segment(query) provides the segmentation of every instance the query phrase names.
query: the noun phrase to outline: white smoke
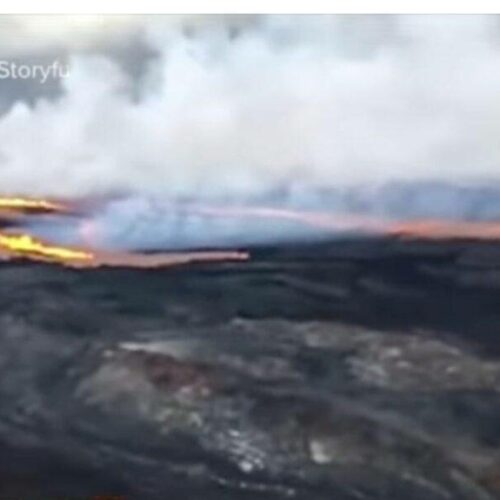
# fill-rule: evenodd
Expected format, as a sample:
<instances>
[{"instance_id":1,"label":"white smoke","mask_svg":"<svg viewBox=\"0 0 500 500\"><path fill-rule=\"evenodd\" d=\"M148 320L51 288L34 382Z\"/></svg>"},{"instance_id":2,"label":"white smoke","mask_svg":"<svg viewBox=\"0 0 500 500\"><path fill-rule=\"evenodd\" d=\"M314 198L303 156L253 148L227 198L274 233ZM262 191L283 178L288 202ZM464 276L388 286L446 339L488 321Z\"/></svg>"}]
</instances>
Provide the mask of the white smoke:
<instances>
[{"instance_id":1,"label":"white smoke","mask_svg":"<svg viewBox=\"0 0 500 500\"><path fill-rule=\"evenodd\" d=\"M289 182L326 186L431 178L461 180L497 176L500 157L499 125L500 39L496 16L413 16L378 21L361 18L357 23L347 17L270 17L230 38L225 22L209 23L189 38L176 26L144 18L147 39L162 56L151 64L140 101L130 99L127 76L109 57L73 54L69 78L63 81L64 95L54 102L39 101L33 109L19 102L0 120L1 182L3 191L72 195L92 194L109 190L153 191L171 195L216 195L234 192L244 195Z\"/></svg>"},{"instance_id":2,"label":"white smoke","mask_svg":"<svg viewBox=\"0 0 500 500\"><path fill-rule=\"evenodd\" d=\"M104 37L85 28L78 43L70 32L62 31L70 56L70 76L62 81L63 93L57 100L38 100L33 108L19 101L0 120L0 180L2 192L53 195L73 197L125 193L167 199L235 199L247 201L289 185L305 199L317 190L362 187L367 190L395 181L412 182L434 180L457 184L498 181L500 174L500 99L500 24L497 16L326 16L210 17L191 18L140 17L130 24L121 19L113 37L118 44L131 33L140 34L158 57L151 60L140 80L140 92L134 98L132 77L105 51L88 51L92 40ZM44 33L37 33L38 45Z\"/></svg>"}]
</instances>

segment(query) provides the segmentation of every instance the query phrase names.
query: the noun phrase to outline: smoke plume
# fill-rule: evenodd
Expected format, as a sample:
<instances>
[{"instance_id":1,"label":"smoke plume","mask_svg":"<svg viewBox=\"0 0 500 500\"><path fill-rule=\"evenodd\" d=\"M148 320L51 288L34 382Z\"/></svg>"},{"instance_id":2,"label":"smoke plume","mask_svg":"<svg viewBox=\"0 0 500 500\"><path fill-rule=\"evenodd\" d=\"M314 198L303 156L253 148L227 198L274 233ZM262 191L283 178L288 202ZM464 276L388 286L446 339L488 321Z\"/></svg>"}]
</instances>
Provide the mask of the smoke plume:
<instances>
[{"instance_id":1,"label":"smoke plume","mask_svg":"<svg viewBox=\"0 0 500 500\"><path fill-rule=\"evenodd\" d=\"M140 240L152 245L205 245L222 238L223 242L243 242L241 220L222 221L178 215L176 207L185 200L207 203L269 204L288 207L349 212L358 210L393 216L424 215L489 218L500 215L496 184L500 176L500 99L500 24L498 16L158 16L101 18L4 18L0 26L0 57L20 62L55 57L68 65L68 75L51 82L51 93L38 82L0 80L4 113L0 117L0 179L2 192L70 198L120 197L91 219L107 234L105 240L133 246ZM278 228L257 223L244 228L248 239L283 238L298 231L289 221ZM490 203L479 200L487 184ZM413 189L411 197L398 194ZM23 95L14 90L23 83Z\"/></svg>"}]
</instances>

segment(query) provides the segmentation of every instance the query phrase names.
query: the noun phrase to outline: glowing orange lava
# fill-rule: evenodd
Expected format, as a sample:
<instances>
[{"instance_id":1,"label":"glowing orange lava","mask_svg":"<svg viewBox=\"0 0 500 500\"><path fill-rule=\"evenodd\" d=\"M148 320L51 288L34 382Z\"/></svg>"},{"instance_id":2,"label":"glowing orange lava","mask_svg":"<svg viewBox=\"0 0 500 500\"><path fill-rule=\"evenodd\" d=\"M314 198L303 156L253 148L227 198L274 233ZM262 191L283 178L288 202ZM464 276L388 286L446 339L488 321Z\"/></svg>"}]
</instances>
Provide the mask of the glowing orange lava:
<instances>
[{"instance_id":1,"label":"glowing orange lava","mask_svg":"<svg viewBox=\"0 0 500 500\"><path fill-rule=\"evenodd\" d=\"M244 218L279 220L298 223L322 231L359 233L364 234L390 236L405 239L459 239L500 240L500 221L455 221L439 219L392 220L383 217L369 216L357 214L344 214L280 208L236 206L231 207L196 205L192 205L187 208L189 212L211 217Z\"/></svg>"},{"instance_id":2,"label":"glowing orange lava","mask_svg":"<svg viewBox=\"0 0 500 500\"><path fill-rule=\"evenodd\" d=\"M50 243L34 237L28 234L2 231L0 235L0 256L6 259L17 258L23 258L31 260L56 263L72 267L91 267L108 266L131 267L153 267L183 264L194 262L227 261L244 260L249 258L248 253L235 251L217 251L143 254L124 252L113 252L92 250L63 246ZM9 222L12 218L16 219L26 214L57 213L68 213L68 207L59 203L45 199L0 196L0 212L5 222Z\"/></svg>"},{"instance_id":3,"label":"glowing orange lava","mask_svg":"<svg viewBox=\"0 0 500 500\"><path fill-rule=\"evenodd\" d=\"M5 253L12 254L16 256L22 256L37 260L55 261L64 263L67 262L84 262L93 260L93 254L82 250L78 250L67 247L51 245L34 238L26 234L12 234L0 233L0 247Z\"/></svg>"},{"instance_id":4,"label":"glowing orange lava","mask_svg":"<svg viewBox=\"0 0 500 500\"><path fill-rule=\"evenodd\" d=\"M88 267L113 266L124 267L139 267L143 268L175 265L196 262L225 261L246 260L250 256L245 252L229 251L195 252L140 254L125 252L91 251L87 249L69 247L53 244L24 233L4 232L0 233L0 256L6 259L21 258L37 261L56 263L66 266L79 268ZM12 216L16 220L26 214L55 213L68 213L68 208L62 204L43 199L16 197L0 197L0 212L5 221L9 221Z\"/></svg>"},{"instance_id":5,"label":"glowing orange lava","mask_svg":"<svg viewBox=\"0 0 500 500\"><path fill-rule=\"evenodd\" d=\"M434 220L431 219L427 220L418 220L401 222L390 224L386 231L390 235L410 239L466 239L489 240L500 240L500 222L494 221L452 221Z\"/></svg>"},{"instance_id":6,"label":"glowing orange lava","mask_svg":"<svg viewBox=\"0 0 500 500\"><path fill-rule=\"evenodd\" d=\"M0 210L15 211L52 212L63 212L68 209L64 205L43 199L16 197L0 197Z\"/></svg>"},{"instance_id":7,"label":"glowing orange lava","mask_svg":"<svg viewBox=\"0 0 500 500\"><path fill-rule=\"evenodd\" d=\"M387 218L361 215L266 207L232 206L213 206L197 204L193 204L183 207L186 212L208 217L275 220L277 224L281 221L292 222L335 234L346 233L377 236L385 236L406 239L442 240L451 239L500 240L500 222L452 221L439 219L401 220L391 220ZM240 251L194 251L171 253L156 253L144 254L69 247L53 244L34 237L28 234L0 231L0 258L24 258L37 261L57 263L67 266L83 268L104 266L135 267L144 268L185 264L196 262L239 261L250 259L249 253ZM3 216L11 213L20 218L23 214L52 213L67 213L67 207L49 200L15 197L0 197L0 212Z\"/></svg>"},{"instance_id":8,"label":"glowing orange lava","mask_svg":"<svg viewBox=\"0 0 500 500\"><path fill-rule=\"evenodd\" d=\"M25 258L30 260L57 263L68 267L87 268L92 268L104 266L117 267L151 268L187 264L197 262L236 261L248 260L249 256L248 252L232 251L201 251L169 253L142 254L123 252L89 251L85 250L53 245L32 237L26 234L12 234L0 233L0 255L8 259L15 258Z\"/></svg>"}]
</instances>

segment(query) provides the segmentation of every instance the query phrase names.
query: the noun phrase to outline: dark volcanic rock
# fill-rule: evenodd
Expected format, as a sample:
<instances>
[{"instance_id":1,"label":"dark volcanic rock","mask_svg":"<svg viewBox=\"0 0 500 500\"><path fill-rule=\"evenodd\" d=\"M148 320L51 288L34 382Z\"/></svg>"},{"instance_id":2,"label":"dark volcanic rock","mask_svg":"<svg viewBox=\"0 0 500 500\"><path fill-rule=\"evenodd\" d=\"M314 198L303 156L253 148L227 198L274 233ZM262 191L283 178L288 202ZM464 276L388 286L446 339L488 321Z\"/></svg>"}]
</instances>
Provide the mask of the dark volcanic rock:
<instances>
[{"instance_id":1,"label":"dark volcanic rock","mask_svg":"<svg viewBox=\"0 0 500 500\"><path fill-rule=\"evenodd\" d=\"M500 497L500 427L500 359L496 353L499 291L485 283L463 286L456 280L472 267L488 274L496 265L496 260L476 258L474 252L495 253L466 243L402 243L389 240L279 249L256 249L253 262L150 271L107 269L77 271L42 265L1 265L0 270L0 444L0 496L36 498L114 494L127 498L246 499L491 499Z\"/></svg>"}]
</instances>

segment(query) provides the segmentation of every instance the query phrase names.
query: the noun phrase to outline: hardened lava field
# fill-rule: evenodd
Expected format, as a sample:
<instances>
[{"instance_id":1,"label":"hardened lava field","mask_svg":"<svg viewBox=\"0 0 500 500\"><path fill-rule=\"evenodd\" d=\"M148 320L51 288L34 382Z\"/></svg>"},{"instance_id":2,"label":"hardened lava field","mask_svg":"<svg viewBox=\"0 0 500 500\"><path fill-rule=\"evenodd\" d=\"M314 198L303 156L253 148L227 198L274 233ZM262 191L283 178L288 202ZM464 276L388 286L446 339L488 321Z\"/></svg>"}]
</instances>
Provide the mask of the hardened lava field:
<instances>
[{"instance_id":1,"label":"hardened lava field","mask_svg":"<svg viewBox=\"0 0 500 500\"><path fill-rule=\"evenodd\" d=\"M500 283L500 247L496 242L400 241L389 237L293 246L254 248L248 261L188 263L179 267L148 269L111 268L75 269L43 263L13 261L0 264L0 498L80 498L106 494L128 499L282 499L491 499L500 498L500 393L500 352L498 342Z\"/></svg>"}]
</instances>

